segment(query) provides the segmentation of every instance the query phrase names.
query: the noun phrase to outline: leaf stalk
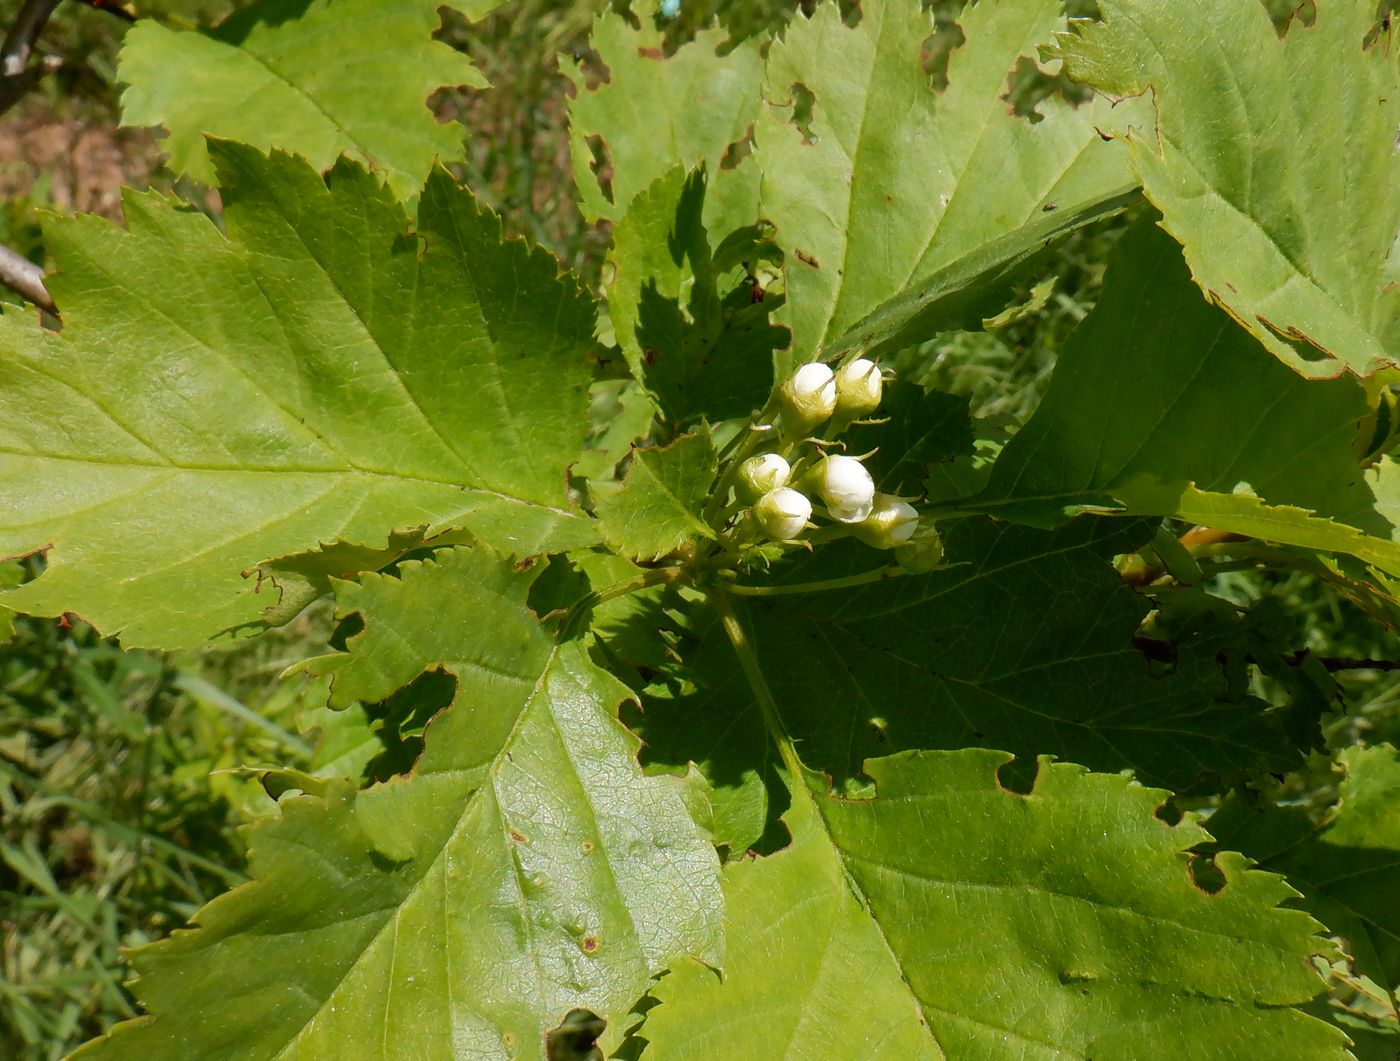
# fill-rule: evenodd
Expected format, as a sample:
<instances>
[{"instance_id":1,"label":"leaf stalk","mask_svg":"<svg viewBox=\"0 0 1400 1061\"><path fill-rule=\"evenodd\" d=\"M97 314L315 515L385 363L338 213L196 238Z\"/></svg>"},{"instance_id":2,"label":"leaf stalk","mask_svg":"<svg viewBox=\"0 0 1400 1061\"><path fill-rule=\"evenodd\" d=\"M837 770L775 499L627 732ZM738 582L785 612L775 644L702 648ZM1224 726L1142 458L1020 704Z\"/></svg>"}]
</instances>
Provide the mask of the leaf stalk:
<instances>
[{"instance_id":1,"label":"leaf stalk","mask_svg":"<svg viewBox=\"0 0 1400 1061\"><path fill-rule=\"evenodd\" d=\"M755 651L725 592L721 590L711 590L706 598L718 615L761 711L765 725L792 779L791 784L794 792L801 788L806 771L797 755L775 700L763 674Z\"/></svg>"}]
</instances>

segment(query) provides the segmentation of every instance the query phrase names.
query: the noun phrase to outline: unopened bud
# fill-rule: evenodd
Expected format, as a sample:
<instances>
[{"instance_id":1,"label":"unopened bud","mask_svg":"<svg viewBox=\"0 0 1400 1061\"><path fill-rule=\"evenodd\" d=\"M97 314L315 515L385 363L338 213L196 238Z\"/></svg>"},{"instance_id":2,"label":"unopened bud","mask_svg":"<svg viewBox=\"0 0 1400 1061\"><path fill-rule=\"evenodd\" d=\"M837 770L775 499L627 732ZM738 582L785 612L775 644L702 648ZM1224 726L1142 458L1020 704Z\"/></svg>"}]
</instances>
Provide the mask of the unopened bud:
<instances>
[{"instance_id":1,"label":"unopened bud","mask_svg":"<svg viewBox=\"0 0 1400 1061\"><path fill-rule=\"evenodd\" d=\"M815 469L815 487L825 503L832 518L841 523L860 523L870 515L875 492L873 480L861 462L853 457L838 455L825 457Z\"/></svg>"},{"instance_id":2,"label":"unopened bud","mask_svg":"<svg viewBox=\"0 0 1400 1061\"><path fill-rule=\"evenodd\" d=\"M919 514L912 505L885 494L877 494L868 515L853 531L862 540L877 548L890 549L910 542L919 526Z\"/></svg>"},{"instance_id":3,"label":"unopened bud","mask_svg":"<svg viewBox=\"0 0 1400 1061\"><path fill-rule=\"evenodd\" d=\"M763 496L753 507L754 517L767 535L775 540L786 541L796 538L802 531L811 517L812 507L807 497L798 491L787 487L779 487Z\"/></svg>"},{"instance_id":4,"label":"unopened bud","mask_svg":"<svg viewBox=\"0 0 1400 1061\"><path fill-rule=\"evenodd\" d=\"M873 413L879 406L882 396L882 381L879 368L869 360L860 358L843 365L835 375L837 394L836 416L849 421Z\"/></svg>"},{"instance_id":5,"label":"unopened bud","mask_svg":"<svg viewBox=\"0 0 1400 1061\"><path fill-rule=\"evenodd\" d=\"M837 403L837 388L834 373L825 363L813 362L800 367L781 389L782 413L785 426L792 435L803 435L831 417Z\"/></svg>"},{"instance_id":6,"label":"unopened bud","mask_svg":"<svg viewBox=\"0 0 1400 1061\"><path fill-rule=\"evenodd\" d=\"M789 462L779 454L769 453L750 457L739 466L737 489L742 500L751 503L766 494L786 484L791 473Z\"/></svg>"}]
</instances>

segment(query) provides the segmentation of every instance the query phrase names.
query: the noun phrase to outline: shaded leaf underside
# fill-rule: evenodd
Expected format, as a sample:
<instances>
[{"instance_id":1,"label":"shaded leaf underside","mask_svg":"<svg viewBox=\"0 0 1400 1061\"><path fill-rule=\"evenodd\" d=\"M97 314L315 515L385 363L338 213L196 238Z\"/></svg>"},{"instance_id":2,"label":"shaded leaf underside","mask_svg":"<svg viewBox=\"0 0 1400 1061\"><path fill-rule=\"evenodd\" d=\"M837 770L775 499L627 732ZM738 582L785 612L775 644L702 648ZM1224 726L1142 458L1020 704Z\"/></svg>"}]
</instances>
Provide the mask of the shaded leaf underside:
<instances>
[{"instance_id":1,"label":"shaded leaf underside","mask_svg":"<svg viewBox=\"0 0 1400 1061\"><path fill-rule=\"evenodd\" d=\"M1355 436L1367 410L1365 394L1353 378L1312 382L1270 359L1247 332L1202 298L1190 280L1178 247L1147 221L1124 237L1112 261L1102 298L1066 344L1043 403L998 458L986 490L966 507L1004 517L1049 523L1087 509L1170 516L1271 541L1353 554L1393 573L1400 572L1400 546L1355 453Z\"/></svg>"}]
</instances>

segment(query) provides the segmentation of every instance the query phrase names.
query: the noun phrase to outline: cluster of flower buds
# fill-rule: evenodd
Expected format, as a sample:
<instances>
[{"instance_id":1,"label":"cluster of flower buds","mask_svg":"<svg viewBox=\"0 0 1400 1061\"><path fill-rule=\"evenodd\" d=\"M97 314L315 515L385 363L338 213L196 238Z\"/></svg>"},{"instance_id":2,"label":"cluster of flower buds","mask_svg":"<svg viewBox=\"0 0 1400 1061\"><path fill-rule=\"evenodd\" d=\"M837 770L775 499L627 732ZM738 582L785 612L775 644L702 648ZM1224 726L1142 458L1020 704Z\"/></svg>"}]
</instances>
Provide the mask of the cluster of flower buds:
<instances>
[{"instance_id":1,"label":"cluster of flower buds","mask_svg":"<svg viewBox=\"0 0 1400 1061\"><path fill-rule=\"evenodd\" d=\"M882 379L879 368L873 362L862 358L848 362L835 371L823 363L815 362L801 366L781 387L781 418L785 435L791 439L801 439L822 424L832 420L830 434L838 434L855 420L873 413L879 406L882 395Z\"/></svg>"},{"instance_id":2,"label":"cluster of flower buds","mask_svg":"<svg viewBox=\"0 0 1400 1061\"><path fill-rule=\"evenodd\" d=\"M790 542L812 524L815 503L834 524L845 525L854 536L877 548L911 552L920 525L918 512L903 499L877 492L874 481L860 458L837 454L821 455L819 449L798 461L797 476L788 458L776 451L749 457L738 469L736 491L742 503L750 505L753 521L767 538ZM864 358L848 362L835 371L819 362L803 365L779 387L779 411L784 449L790 454L824 424L826 438L833 438L856 420L876 412L881 402L883 385L879 367ZM934 532L925 527L923 539Z\"/></svg>"}]
</instances>

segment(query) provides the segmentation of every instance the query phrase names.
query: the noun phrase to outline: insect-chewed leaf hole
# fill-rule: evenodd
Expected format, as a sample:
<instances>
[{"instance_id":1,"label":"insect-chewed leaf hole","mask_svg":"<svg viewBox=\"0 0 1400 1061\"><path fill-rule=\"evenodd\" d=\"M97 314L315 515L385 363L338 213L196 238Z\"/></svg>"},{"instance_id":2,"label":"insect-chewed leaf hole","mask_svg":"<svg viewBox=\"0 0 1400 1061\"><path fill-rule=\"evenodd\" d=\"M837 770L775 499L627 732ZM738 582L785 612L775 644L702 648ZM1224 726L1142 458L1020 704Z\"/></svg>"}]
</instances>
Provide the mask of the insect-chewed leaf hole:
<instances>
[{"instance_id":1,"label":"insect-chewed leaf hole","mask_svg":"<svg viewBox=\"0 0 1400 1061\"><path fill-rule=\"evenodd\" d=\"M576 1009L568 1013L558 1027L548 1032L545 1039L547 1061L602 1061L603 1055L596 1045L598 1039L606 1029L607 1023L590 1010Z\"/></svg>"},{"instance_id":2,"label":"insect-chewed leaf hole","mask_svg":"<svg viewBox=\"0 0 1400 1061\"><path fill-rule=\"evenodd\" d=\"M1038 769L1036 764L1020 758L1015 758L1001 765L997 771L997 781L1002 790L1010 794L1024 797L1032 794Z\"/></svg>"}]
</instances>

